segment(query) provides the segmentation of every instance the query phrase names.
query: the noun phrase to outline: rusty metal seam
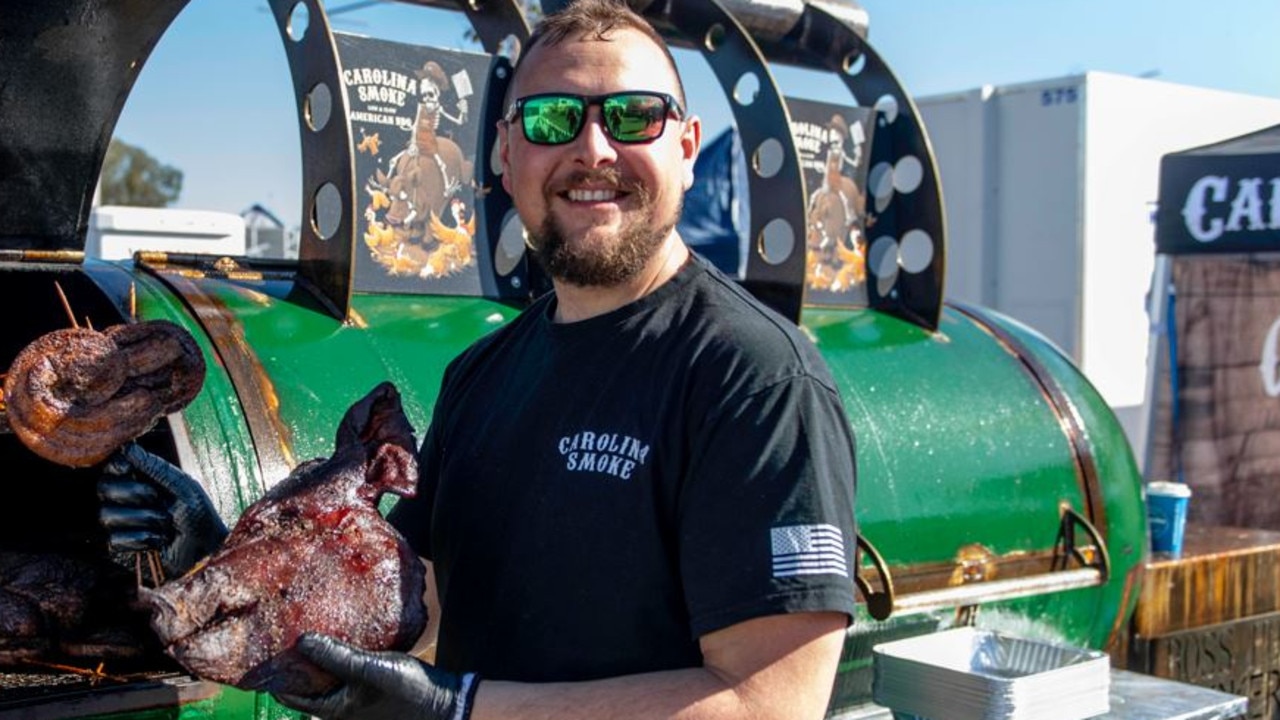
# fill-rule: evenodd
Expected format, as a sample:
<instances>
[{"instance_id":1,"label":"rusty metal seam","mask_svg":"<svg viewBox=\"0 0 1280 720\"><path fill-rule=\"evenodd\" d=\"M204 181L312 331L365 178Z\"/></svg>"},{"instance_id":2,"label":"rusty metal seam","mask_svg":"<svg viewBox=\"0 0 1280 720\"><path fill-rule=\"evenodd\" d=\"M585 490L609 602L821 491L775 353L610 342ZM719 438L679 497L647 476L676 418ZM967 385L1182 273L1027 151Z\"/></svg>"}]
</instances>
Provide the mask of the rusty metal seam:
<instances>
[{"instance_id":1,"label":"rusty metal seam","mask_svg":"<svg viewBox=\"0 0 1280 720\"><path fill-rule=\"evenodd\" d=\"M950 306L997 340L1004 349L1017 359L1028 377L1035 383L1044 395L1072 449L1077 481L1083 494L1087 516L1098 528L1105 540L1109 535L1098 470L1078 409L1046 366L1037 359L1023 342L993 322L978 308L950 301Z\"/></svg>"},{"instance_id":2,"label":"rusty metal seam","mask_svg":"<svg viewBox=\"0 0 1280 720\"><path fill-rule=\"evenodd\" d=\"M287 428L269 399L276 397L275 389L265 369L252 350L232 314L213 297L188 277L175 273L166 273L162 269L143 263L140 267L170 288L202 325L230 378L245 418L255 449L254 454L262 481L267 485L288 475L296 463Z\"/></svg>"}]
</instances>

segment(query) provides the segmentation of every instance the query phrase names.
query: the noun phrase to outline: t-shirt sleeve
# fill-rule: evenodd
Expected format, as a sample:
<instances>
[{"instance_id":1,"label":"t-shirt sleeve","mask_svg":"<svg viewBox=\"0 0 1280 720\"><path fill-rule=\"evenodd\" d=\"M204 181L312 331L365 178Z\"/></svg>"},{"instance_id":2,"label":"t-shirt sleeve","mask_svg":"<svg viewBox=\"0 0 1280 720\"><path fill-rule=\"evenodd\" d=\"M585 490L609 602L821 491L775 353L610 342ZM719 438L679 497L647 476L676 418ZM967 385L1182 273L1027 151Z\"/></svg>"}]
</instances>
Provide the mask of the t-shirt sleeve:
<instances>
[{"instance_id":1,"label":"t-shirt sleeve","mask_svg":"<svg viewBox=\"0 0 1280 720\"><path fill-rule=\"evenodd\" d=\"M759 616L801 611L838 611L853 615L855 604L853 581L856 528L854 515L855 469L853 435L837 393L816 378L802 375L781 381L743 398L730 398L702 425L693 442L693 461L679 502L680 569L695 637Z\"/></svg>"}]
</instances>

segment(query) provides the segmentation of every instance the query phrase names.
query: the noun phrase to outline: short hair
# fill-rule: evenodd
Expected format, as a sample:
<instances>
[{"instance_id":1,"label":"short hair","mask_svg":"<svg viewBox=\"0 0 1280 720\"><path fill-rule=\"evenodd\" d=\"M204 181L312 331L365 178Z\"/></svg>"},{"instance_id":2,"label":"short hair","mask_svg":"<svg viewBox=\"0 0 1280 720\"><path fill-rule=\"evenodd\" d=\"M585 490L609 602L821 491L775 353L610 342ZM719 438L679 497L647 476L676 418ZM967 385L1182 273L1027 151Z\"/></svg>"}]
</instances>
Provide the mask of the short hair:
<instances>
[{"instance_id":1,"label":"short hair","mask_svg":"<svg viewBox=\"0 0 1280 720\"><path fill-rule=\"evenodd\" d=\"M517 78L526 59L537 45L552 46L572 37L586 36L593 40L607 41L610 33L617 29L629 29L637 31L649 38L660 48L667 60L676 82L676 97L682 106L687 107L683 83L674 59L665 40L645 18L631 9L624 0L571 0L558 11L545 15L537 24L521 52L513 73L508 92L508 103Z\"/></svg>"}]
</instances>

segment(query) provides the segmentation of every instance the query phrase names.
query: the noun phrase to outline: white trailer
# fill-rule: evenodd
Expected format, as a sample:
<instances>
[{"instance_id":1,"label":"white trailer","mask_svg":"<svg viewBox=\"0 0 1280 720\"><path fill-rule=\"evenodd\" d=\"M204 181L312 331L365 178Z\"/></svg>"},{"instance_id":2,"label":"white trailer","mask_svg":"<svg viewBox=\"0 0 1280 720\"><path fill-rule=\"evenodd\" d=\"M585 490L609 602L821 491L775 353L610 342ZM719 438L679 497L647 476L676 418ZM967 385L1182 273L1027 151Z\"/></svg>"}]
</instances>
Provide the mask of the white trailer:
<instances>
[{"instance_id":1,"label":"white trailer","mask_svg":"<svg viewBox=\"0 0 1280 720\"><path fill-rule=\"evenodd\" d=\"M237 256L246 255L246 238L245 221L237 214L216 211L121 206L98 206L91 213L85 248L86 255L109 260L130 258L136 251L144 250Z\"/></svg>"},{"instance_id":2,"label":"white trailer","mask_svg":"<svg viewBox=\"0 0 1280 720\"><path fill-rule=\"evenodd\" d=\"M1280 98L1251 96L1106 73L1092 72L1050 80L978 89L916 99L935 152L942 184L948 227L947 297L991 307L1036 328L1073 357L1120 417L1135 448L1145 446L1144 410L1149 328L1146 301L1154 263L1153 224L1161 157L1166 153L1230 137L1280 122Z\"/></svg>"}]
</instances>

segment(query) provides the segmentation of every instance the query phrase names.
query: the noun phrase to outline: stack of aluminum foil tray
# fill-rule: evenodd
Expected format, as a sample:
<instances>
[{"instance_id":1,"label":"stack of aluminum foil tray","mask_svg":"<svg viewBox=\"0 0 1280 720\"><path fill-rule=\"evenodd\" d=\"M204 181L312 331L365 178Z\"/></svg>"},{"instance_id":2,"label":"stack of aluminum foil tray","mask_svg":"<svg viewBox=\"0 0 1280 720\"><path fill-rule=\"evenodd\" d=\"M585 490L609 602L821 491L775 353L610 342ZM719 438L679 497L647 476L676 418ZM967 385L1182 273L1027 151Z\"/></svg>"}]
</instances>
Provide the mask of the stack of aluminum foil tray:
<instances>
[{"instance_id":1,"label":"stack of aluminum foil tray","mask_svg":"<svg viewBox=\"0 0 1280 720\"><path fill-rule=\"evenodd\" d=\"M896 716L936 720L1080 720L1109 712L1110 658L1102 652L1024 639L966 627L881 644L874 647L873 697L876 703L894 710Z\"/></svg>"}]
</instances>

